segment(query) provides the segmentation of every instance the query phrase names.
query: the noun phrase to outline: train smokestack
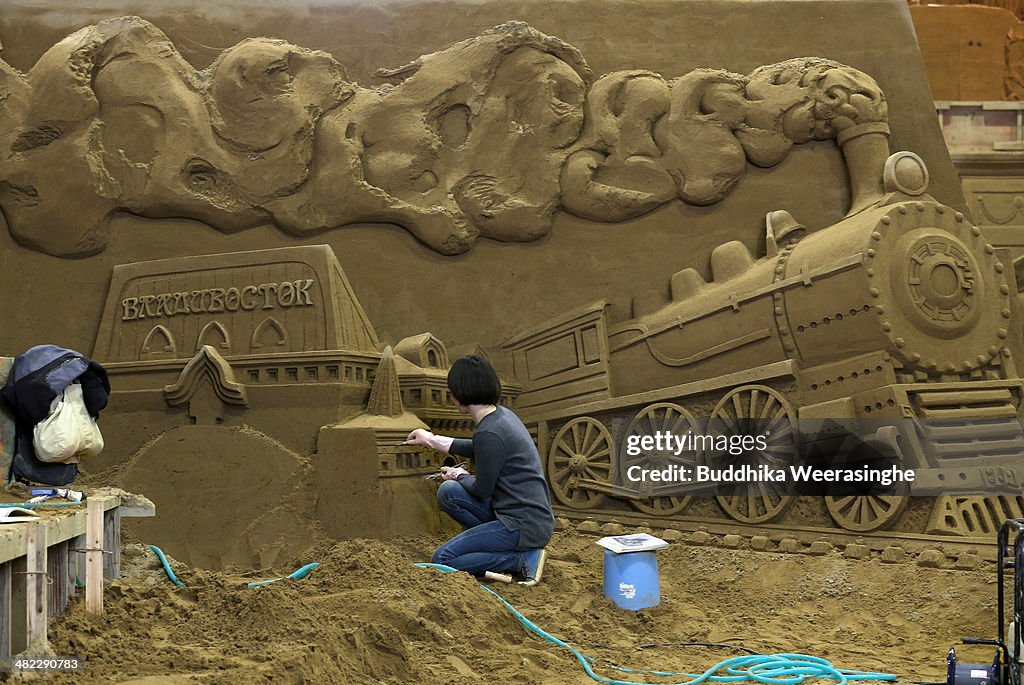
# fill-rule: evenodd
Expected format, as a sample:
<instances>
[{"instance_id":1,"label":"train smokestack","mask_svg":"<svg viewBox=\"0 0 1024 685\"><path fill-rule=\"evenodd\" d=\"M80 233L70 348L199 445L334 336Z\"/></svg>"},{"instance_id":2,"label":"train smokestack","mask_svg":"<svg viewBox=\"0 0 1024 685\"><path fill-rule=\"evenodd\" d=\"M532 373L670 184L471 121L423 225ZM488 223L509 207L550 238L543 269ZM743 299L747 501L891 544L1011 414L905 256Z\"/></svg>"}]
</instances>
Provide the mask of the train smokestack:
<instances>
[{"instance_id":1,"label":"train smokestack","mask_svg":"<svg viewBox=\"0 0 1024 685\"><path fill-rule=\"evenodd\" d=\"M889 127L885 122L867 122L850 127L839 132L836 139L842 150L848 170L852 195L850 208L848 215L854 214L874 204L885 195L883 184L883 169L890 154L888 141Z\"/></svg>"}]
</instances>

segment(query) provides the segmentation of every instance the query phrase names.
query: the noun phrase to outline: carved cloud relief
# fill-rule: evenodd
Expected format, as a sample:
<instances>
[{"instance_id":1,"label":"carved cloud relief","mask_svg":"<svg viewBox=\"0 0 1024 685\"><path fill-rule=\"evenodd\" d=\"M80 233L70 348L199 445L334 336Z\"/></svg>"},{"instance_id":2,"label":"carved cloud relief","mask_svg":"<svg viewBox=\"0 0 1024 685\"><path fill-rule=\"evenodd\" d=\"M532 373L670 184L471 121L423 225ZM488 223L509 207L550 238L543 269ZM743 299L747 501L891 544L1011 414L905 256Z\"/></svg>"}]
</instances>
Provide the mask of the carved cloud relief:
<instances>
[{"instance_id":1,"label":"carved cloud relief","mask_svg":"<svg viewBox=\"0 0 1024 685\"><path fill-rule=\"evenodd\" d=\"M108 243L112 216L121 211L149 218L189 217L229 233L268 223L299 237L359 222L394 222L440 254L465 253L480 236L502 241L532 241L548 233L558 210L599 222L617 222L640 216L676 199L698 206L720 202L742 179L749 163L766 168L781 162L793 145L836 137L853 125L887 121L885 96L867 74L828 60L807 58L762 67L748 76L701 68L672 80L644 70L616 71L594 80L579 50L520 23L509 23L398 68L377 72L388 84L369 88L350 81L344 67L325 53L266 38L247 39L229 49L205 70L197 71L183 59L165 35L143 19L126 17L84 28L52 47L26 75L0 61L0 208L19 243L56 256L79 257L101 252Z\"/></svg>"}]
</instances>

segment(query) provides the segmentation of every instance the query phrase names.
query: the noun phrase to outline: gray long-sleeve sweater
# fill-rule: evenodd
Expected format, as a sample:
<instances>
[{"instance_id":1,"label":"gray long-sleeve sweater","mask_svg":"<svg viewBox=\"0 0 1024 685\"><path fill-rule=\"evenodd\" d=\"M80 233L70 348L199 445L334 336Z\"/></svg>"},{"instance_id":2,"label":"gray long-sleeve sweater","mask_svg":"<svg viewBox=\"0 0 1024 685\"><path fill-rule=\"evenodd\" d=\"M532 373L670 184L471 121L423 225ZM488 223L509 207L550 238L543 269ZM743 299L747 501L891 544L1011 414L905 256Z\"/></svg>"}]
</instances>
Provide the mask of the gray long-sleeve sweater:
<instances>
[{"instance_id":1,"label":"gray long-sleeve sweater","mask_svg":"<svg viewBox=\"0 0 1024 685\"><path fill-rule=\"evenodd\" d=\"M511 531L520 530L519 551L547 546L554 528L554 521L547 484L538 452L529 432L515 413L499 405L495 411L484 417L477 426L472 439L455 439L449 451L458 456L475 457L476 475L460 475L458 480L471 494L490 503L497 519Z\"/></svg>"}]
</instances>

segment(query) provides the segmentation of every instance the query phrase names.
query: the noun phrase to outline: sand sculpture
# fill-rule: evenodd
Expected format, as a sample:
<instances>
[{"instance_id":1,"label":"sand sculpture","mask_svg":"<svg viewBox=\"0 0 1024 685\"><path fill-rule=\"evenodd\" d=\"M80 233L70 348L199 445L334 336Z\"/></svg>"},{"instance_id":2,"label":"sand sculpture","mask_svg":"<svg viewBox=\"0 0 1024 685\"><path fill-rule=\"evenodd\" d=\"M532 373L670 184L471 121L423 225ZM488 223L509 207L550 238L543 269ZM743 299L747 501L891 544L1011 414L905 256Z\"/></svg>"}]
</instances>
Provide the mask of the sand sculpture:
<instances>
[{"instance_id":1,"label":"sand sculpture","mask_svg":"<svg viewBox=\"0 0 1024 685\"><path fill-rule=\"evenodd\" d=\"M557 220L614 231L674 205L718 212L760 169L781 169L796 146L825 141L842 160L828 180L847 199L832 225L813 226L779 206L765 217L756 259L747 241L720 240L705 264L690 260L658 293L637 293L626 311L601 300L520 329L493 352L510 356L507 395L536 431L556 498L571 509L632 507L652 516L676 515L693 503L689 493L621 487L622 438L656 422L693 426L698 418L756 412L790 421L798 416L893 417L982 407L1015 414L1022 386L1014 366L1020 336L1009 336L1016 287L1002 259L952 202L934 199L926 164L912 152L890 155L889 102L876 81L863 71L823 58L788 59L740 74L699 68L672 80L645 69L613 70L595 79L578 49L521 23L506 23L379 75L393 83L375 88L358 85L331 56L277 40L247 39L228 49L205 70L195 70L156 27L138 18L121 18L84 28L50 49L25 76L0 61L0 149L0 209L20 246L56 257L97 256L111 240L117 215L195 220L228 234L267 224L300 239L346 225L382 222L402 226L435 254L417 255L421 263L469 251L478 239L542 243ZM273 562L291 548L266 542L313 519L334 532L393 534L437 525L424 475L437 467L437 456L397 446L402 432L423 424L452 435L471 428L449 405L443 377L456 348L420 328L379 336L330 246L302 246L127 263L114 269L93 355L108 366L115 388L105 427L123 439L105 458L121 465L125 484L151 494L184 455L206 484L230 480L249 454L274 461L274 478L286 485L257 504L233 497L231 509L246 512L226 553L201 517L188 520L190 543L172 552L203 564ZM906 503L899 493L867 500L831 497L827 512L842 527L865 531L896 523ZM777 519L793 504L790 493L743 490L719 496L720 516L752 524ZM932 518L935 530L977 532L967 513L980 498L945 498ZM205 488L175 504L194 515L217 489ZM229 458L195 467L211 444L226 450ZM793 458L798 448L782 434L772 457ZM1019 423L1009 420L1006 441L1022 442ZM161 537L175 533L156 520Z\"/></svg>"},{"instance_id":2,"label":"sand sculpture","mask_svg":"<svg viewBox=\"0 0 1024 685\"><path fill-rule=\"evenodd\" d=\"M746 76L710 69L695 70L671 82L652 72L631 70L606 74L589 87L592 73L577 50L524 24L511 22L399 68L379 72L396 85L372 89L349 81L344 67L326 54L270 39L247 39L226 51L206 70L196 71L180 56L165 35L145 20L129 16L85 28L56 45L24 76L6 65L1 66L5 131L0 146L13 152L0 163L0 202L14 236L20 243L55 256L80 257L104 250L116 211L151 217L190 217L229 233L269 222L299 237L356 222L395 222L443 255L466 252L480 236L503 241L532 241L548 233L558 208L594 221L615 222L640 216L676 198L697 206L720 202L741 181L749 163L765 168L781 163L793 145L834 138L852 125L885 122L886 106L882 92L868 75L829 60L809 58L765 66ZM76 198L76 212L67 215L69 197Z\"/></svg>"}]
</instances>

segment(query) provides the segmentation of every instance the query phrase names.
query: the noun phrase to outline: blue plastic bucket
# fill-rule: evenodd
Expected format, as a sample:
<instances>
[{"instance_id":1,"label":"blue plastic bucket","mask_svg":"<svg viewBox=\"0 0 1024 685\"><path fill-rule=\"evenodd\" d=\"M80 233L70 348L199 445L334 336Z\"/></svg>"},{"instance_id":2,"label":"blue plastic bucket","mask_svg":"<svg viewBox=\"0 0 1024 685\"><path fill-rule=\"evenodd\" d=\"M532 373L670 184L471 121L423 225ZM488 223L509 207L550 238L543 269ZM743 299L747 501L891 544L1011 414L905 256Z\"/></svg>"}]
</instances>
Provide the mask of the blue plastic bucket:
<instances>
[{"instance_id":1,"label":"blue plastic bucket","mask_svg":"<svg viewBox=\"0 0 1024 685\"><path fill-rule=\"evenodd\" d=\"M645 551L618 553L608 550L604 550L604 594L620 608L634 611L658 605L660 601L660 584L657 559L654 551Z\"/></svg>"}]
</instances>

